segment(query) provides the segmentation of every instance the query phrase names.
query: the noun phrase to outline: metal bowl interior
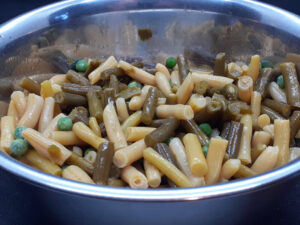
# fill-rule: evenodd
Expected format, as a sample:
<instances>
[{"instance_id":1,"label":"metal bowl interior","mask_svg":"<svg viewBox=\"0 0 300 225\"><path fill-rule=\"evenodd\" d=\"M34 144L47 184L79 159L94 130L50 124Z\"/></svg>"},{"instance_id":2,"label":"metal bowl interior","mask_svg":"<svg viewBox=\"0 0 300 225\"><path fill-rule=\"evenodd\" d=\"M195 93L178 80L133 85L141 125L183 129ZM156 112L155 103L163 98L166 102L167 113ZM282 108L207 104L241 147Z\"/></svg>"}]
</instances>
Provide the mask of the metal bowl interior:
<instances>
[{"instance_id":1,"label":"metal bowl interior","mask_svg":"<svg viewBox=\"0 0 300 225\"><path fill-rule=\"evenodd\" d=\"M118 58L130 60L138 58L143 59L146 64L150 66L165 59L169 55L185 54L193 65L212 64L216 53L223 51L232 60L248 61L251 55L259 54L264 58L269 58L276 62L282 60L287 52L300 52L300 18L283 10L257 2L232 0L192 1L169 0L163 1L156 0L96 1L77 0L57 3L35 10L14 19L0 26L0 63L1 67L0 76L3 81L13 81L21 76L41 73L38 67L27 71L17 70L17 66L31 57L32 45L36 44L39 37L49 31L55 33L55 37L48 47L43 48L43 52L58 49L71 58L94 57L105 57L113 54ZM139 201L137 200L164 201L191 200L211 198L252 191L297 176L300 170L300 160L292 162L282 167L261 175L250 178L217 185L185 189L136 190L98 186L79 183L42 173L23 164L8 156L0 153L0 163L1 167L25 180L44 187L91 197ZM141 41L137 30L145 28L152 29L152 37L146 41ZM8 96L8 92L0 91L0 96L3 100ZM54 67L42 72L56 72Z\"/></svg>"}]
</instances>

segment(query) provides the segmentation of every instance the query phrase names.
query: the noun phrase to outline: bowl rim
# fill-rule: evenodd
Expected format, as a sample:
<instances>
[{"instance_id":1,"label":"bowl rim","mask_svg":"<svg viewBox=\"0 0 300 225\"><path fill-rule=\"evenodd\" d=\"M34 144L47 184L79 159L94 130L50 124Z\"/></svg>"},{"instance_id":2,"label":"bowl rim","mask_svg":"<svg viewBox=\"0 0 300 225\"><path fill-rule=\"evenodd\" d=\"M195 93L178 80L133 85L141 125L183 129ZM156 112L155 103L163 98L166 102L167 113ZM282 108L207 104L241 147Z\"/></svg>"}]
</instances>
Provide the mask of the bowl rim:
<instances>
[{"instance_id":1,"label":"bowl rim","mask_svg":"<svg viewBox=\"0 0 300 225\"><path fill-rule=\"evenodd\" d=\"M32 184L59 191L90 197L109 199L137 201L180 201L206 199L243 193L254 191L260 188L266 187L272 184L284 181L297 175L300 170L300 159L296 160L276 169L266 173L249 178L213 185L190 188L164 189L155 189L139 190L135 189L100 186L82 183L65 179L41 172L22 163L0 151L0 167L9 172ZM71 1L64 1L50 4L28 12L6 22L0 26L0 32L8 30L16 24L32 16L46 11L50 9L61 8L68 7L77 4L92 2L96 0L73 0ZM220 0L226 2L233 2L237 4L246 4L252 7L263 7L271 11L275 11L283 16L293 20L300 24L300 17L287 11L268 4L249 0L240 1L238 0Z\"/></svg>"}]
</instances>

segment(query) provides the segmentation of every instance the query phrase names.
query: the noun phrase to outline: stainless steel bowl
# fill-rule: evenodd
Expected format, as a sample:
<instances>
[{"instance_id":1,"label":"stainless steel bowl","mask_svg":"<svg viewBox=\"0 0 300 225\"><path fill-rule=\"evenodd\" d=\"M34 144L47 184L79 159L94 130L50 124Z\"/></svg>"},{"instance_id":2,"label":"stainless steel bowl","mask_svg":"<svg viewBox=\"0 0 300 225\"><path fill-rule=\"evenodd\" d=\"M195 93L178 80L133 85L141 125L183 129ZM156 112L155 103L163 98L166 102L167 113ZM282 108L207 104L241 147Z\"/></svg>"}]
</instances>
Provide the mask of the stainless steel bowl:
<instances>
[{"instance_id":1,"label":"stainless steel bowl","mask_svg":"<svg viewBox=\"0 0 300 225\"><path fill-rule=\"evenodd\" d=\"M44 32L55 28L61 38L54 40L52 44L70 57L99 56L115 55L120 58L140 57L150 64L169 55L177 55L184 52L194 65L211 62L217 52L224 51L232 59L249 60L250 56L257 53L264 57L277 61L283 58L286 52L290 51L300 53L300 18L296 15L272 6L253 1L225 0L198 1L194 0L140 0L77 0L56 3L30 12L3 24L0 28L0 65L4 68L0 73L2 79L12 81L22 75L35 74L34 70L21 73L15 70L16 65L30 57L31 47ZM32 189L36 197L33 201L40 205L45 215L57 223L72 224L82 223L87 224L113 224L122 222L126 224L168 224L198 224L200 220L202 224L219 223L221 219L226 224L237 224L244 218L248 218L252 215L261 215L265 207L271 207L274 198L278 193L278 187L299 178L300 159L275 170L255 177L217 185L185 189L137 190L96 186L70 181L43 173L29 167L1 153L0 158L0 166L21 179L34 185ZM148 28L152 30L152 38L146 41L141 41L137 33L140 28ZM1 97L5 98L5 93L0 91Z\"/></svg>"}]
</instances>

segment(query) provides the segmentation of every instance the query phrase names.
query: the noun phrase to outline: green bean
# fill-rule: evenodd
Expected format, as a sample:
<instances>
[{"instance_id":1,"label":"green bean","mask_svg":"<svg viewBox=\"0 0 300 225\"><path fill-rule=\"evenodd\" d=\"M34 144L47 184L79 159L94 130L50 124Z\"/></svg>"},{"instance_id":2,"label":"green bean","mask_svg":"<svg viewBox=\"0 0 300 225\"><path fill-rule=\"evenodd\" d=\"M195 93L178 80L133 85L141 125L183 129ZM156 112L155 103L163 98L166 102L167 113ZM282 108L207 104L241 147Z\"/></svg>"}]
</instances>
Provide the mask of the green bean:
<instances>
[{"instance_id":1,"label":"green bean","mask_svg":"<svg viewBox=\"0 0 300 225\"><path fill-rule=\"evenodd\" d=\"M89 111L90 115L96 118L98 122L102 122L103 120L103 109L100 98L98 96L96 92L88 92L87 96L88 102Z\"/></svg>"},{"instance_id":2,"label":"green bean","mask_svg":"<svg viewBox=\"0 0 300 225\"><path fill-rule=\"evenodd\" d=\"M102 104L105 109L105 106L111 102L114 102L115 100L115 96L114 89L110 88L105 88L102 93L103 93L103 99L102 97L103 102Z\"/></svg>"},{"instance_id":3,"label":"green bean","mask_svg":"<svg viewBox=\"0 0 300 225\"><path fill-rule=\"evenodd\" d=\"M188 65L184 56L182 55L180 55L177 57L177 61L179 73L179 77L181 84L187 76L189 72L189 70Z\"/></svg>"},{"instance_id":4,"label":"green bean","mask_svg":"<svg viewBox=\"0 0 300 225\"><path fill-rule=\"evenodd\" d=\"M87 76L94 70L98 67L100 66L101 62L100 60L91 60L88 65L88 67L85 73L85 76Z\"/></svg>"},{"instance_id":5,"label":"green bean","mask_svg":"<svg viewBox=\"0 0 300 225\"><path fill-rule=\"evenodd\" d=\"M112 74L110 77L109 89L110 88L111 88L115 91L114 92L115 97L119 91L119 83L117 78L116 75Z\"/></svg>"},{"instance_id":6,"label":"green bean","mask_svg":"<svg viewBox=\"0 0 300 225\"><path fill-rule=\"evenodd\" d=\"M155 149L161 156L173 164L173 165L177 166L175 159L172 154L170 150L168 145L164 143L158 143L157 145L156 143ZM174 188L177 187L175 183L173 182L168 178L167 177L167 181L170 187Z\"/></svg>"},{"instance_id":7,"label":"green bean","mask_svg":"<svg viewBox=\"0 0 300 225\"><path fill-rule=\"evenodd\" d=\"M206 94L209 96L213 96L215 94L221 94L222 88L209 88L208 90L207 88Z\"/></svg>"},{"instance_id":8,"label":"green bean","mask_svg":"<svg viewBox=\"0 0 300 225\"><path fill-rule=\"evenodd\" d=\"M156 110L156 106L158 97L158 92L156 88L154 87L150 87L148 91L144 104L143 108L141 121L145 124L147 125L151 124L152 121Z\"/></svg>"},{"instance_id":9,"label":"green bean","mask_svg":"<svg viewBox=\"0 0 300 225\"><path fill-rule=\"evenodd\" d=\"M266 114L270 117L271 121L273 121L277 119L285 120L283 119L285 118L281 116L281 115L270 108L266 106L262 105L261 108L261 114Z\"/></svg>"},{"instance_id":10,"label":"green bean","mask_svg":"<svg viewBox=\"0 0 300 225\"><path fill-rule=\"evenodd\" d=\"M235 178L245 178L257 175L257 173L248 167L242 164L241 164L239 169L234 175Z\"/></svg>"},{"instance_id":11,"label":"green bean","mask_svg":"<svg viewBox=\"0 0 300 225\"><path fill-rule=\"evenodd\" d=\"M237 100L238 96L238 89L236 85L232 84L228 84L226 85L222 88L221 93L223 94L226 99L231 100Z\"/></svg>"},{"instance_id":12,"label":"green bean","mask_svg":"<svg viewBox=\"0 0 300 225\"><path fill-rule=\"evenodd\" d=\"M157 72L155 68L144 68L143 70L151 74L155 75L156 71Z\"/></svg>"},{"instance_id":13,"label":"green bean","mask_svg":"<svg viewBox=\"0 0 300 225\"><path fill-rule=\"evenodd\" d=\"M159 127L153 131L145 137L145 142L148 147L150 147L154 148L157 143L165 142L169 137L173 136L175 131L179 125L179 120L173 117L169 117L167 122L163 124Z\"/></svg>"},{"instance_id":14,"label":"green bean","mask_svg":"<svg viewBox=\"0 0 300 225\"><path fill-rule=\"evenodd\" d=\"M103 137L106 137L107 135L105 125L103 122L99 124L100 129L101 133L102 138Z\"/></svg>"},{"instance_id":15,"label":"green bean","mask_svg":"<svg viewBox=\"0 0 300 225\"><path fill-rule=\"evenodd\" d=\"M223 117L222 120L224 121L228 121L235 120L239 117L241 110L240 111L240 106L238 102L236 102L228 104L226 111L223 113Z\"/></svg>"},{"instance_id":16,"label":"green bean","mask_svg":"<svg viewBox=\"0 0 300 225\"><path fill-rule=\"evenodd\" d=\"M228 136L228 141L227 152L229 156L229 158L237 158L239 152L241 140L243 128L243 124L235 121L231 121L230 130Z\"/></svg>"},{"instance_id":17,"label":"green bean","mask_svg":"<svg viewBox=\"0 0 300 225\"><path fill-rule=\"evenodd\" d=\"M254 88L255 91L259 92L262 96L262 98L265 98L267 96L268 90L267 88L269 83L271 82L274 77L274 70L271 68L263 68L260 73L258 78L255 83Z\"/></svg>"},{"instance_id":18,"label":"green bean","mask_svg":"<svg viewBox=\"0 0 300 225\"><path fill-rule=\"evenodd\" d=\"M101 143L97 152L96 162L95 163L95 167L93 175L93 179L96 184L107 185L108 178L110 173L112 163L112 159L114 154L114 144L111 142L103 142L105 143Z\"/></svg>"},{"instance_id":19,"label":"green bean","mask_svg":"<svg viewBox=\"0 0 300 225\"><path fill-rule=\"evenodd\" d=\"M229 134L230 130L231 124L230 122L225 122L223 125L223 126L220 136L224 139L228 139Z\"/></svg>"},{"instance_id":20,"label":"green bean","mask_svg":"<svg viewBox=\"0 0 300 225\"><path fill-rule=\"evenodd\" d=\"M177 95L172 93L173 94L169 94L167 97L167 104L177 104Z\"/></svg>"},{"instance_id":21,"label":"green bean","mask_svg":"<svg viewBox=\"0 0 300 225\"><path fill-rule=\"evenodd\" d=\"M127 100L133 97L141 94L141 89L134 86L129 88L128 88L122 91L117 94L117 97L121 97L125 99L126 100Z\"/></svg>"},{"instance_id":22,"label":"green bean","mask_svg":"<svg viewBox=\"0 0 300 225\"><path fill-rule=\"evenodd\" d=\"M209 139L204 133L198 126L195 122L194 120L182 120L181 123L181 125L186 131L187 132L196 134L202 146L210 144L209 143Z\"/></svg>"},{"instance_id":23,"label":"green bean","mask_svg":"<svg viewBox=\"0 0 300 225\"><path fill-rule=\"evenodd\" d=\"M35 94L40 95L40 92L41 88L40 84L33 80L27 77L25 77L20 83L20 87L30 92L30 93L34 93Z\"/></svg>"},{"instance_id":24,"label":"green bean","mask_svg":"<svg viewBox=\"0 0 300 225\"><path fill-rule=\"evenodd\" d=\"M295 107L300 107L300 89L299 82L297 76L295 65L294 63L282 63L280 66L284 80L285 87L285 91L287 99L288 104Z\"/></svg>"},{"instance_id":25,"label":"green bean","mask_svg":"<svg viewBox=\"0 0 300 225\"><path fill-rule=\"evenodd\" d=\"M202 81L195 83L194 88L194 92L201 95L205 95L206 92L208 88L208 83L205 81Z\"/></svg>"},{"instance_id":26,"label":"green bean","mask_svg":"<svg viewBox=\"0 0 300 225\"><path fill-rule=\"evenodd\" d=\"M210 119L208 120L214 119L218 119L218 116L220 116L224 105L221 100L215 99L208 103L207 108L206 106L207 117Z\"/></svg>"},{"instance_id":27,"label":"green bean","mask_svg":"<svg viewBox=\"0 0 300 225\"><path fill-rule=\"evenodd\" d=\"M214 70L214 75L226 76L225 75L225 55L226 57L225 53L218 53L216 56Z\"/></svg>"},{"instance_id":28,"label":"green bean","mask_svg":"<svg viewBox=\"0 0 300 225\"><path fill-rule=\"evenodd\" d=\"M69 119L70 117L73 123L79 122L82 122L88 126L89 126L89 117L88 119L89 114L87 109L84 107L80 106L75 108L70 112L69 116L68 114Z\"/></svg>"},{"instance_id":29,"label":"green bean","mask_svg":"<svg viewBox=\"0 0 300 225\"><path fill-rule=\"evenodd\" d=\"M155 148L156 151L162 156L170 162L175 165L176 165L176 161L170 150L168 145L165 143L157 143L154 148Z\"/></svg>"},{"instance_id":30,"label":"green bean","mask_svg":"<svg viewBox=\"0 0 300 225\"><path fill-rule=\"evenodd\" d=\"M300 128L300 111L294 111L290 118L289 117L290 123L290 141L291 139L290 143L293 144L294 144L294 139L296 135Z\"/></svg>"},{"instance_id":31,"label":"green bean","mask_svg":"<svg viewBox=\"0 0 300 225\"><path fill-rule=\"evenodd\" d=\"M90 86L90 84L89 80L82 75L72 70L69 70L66 75L67 79L72 83L88 86Z\"/></svg>"},{"instance_id":32,"label":"green bean","mask_svg":"<svg viewBox=\"0 0 300 225\"><path fill-rule=\"evenodd\" d=\"M276 101L271 99L266 98L262 103L263 105L268 107L279 113L286 118L288 118L290 116L291 112L291 106L285 103Z\"/></svg>"},{"instance_id":33,"label":"green bean","mask_svg":"<svg viewBox=\"0 0 300 225\"><path fill-rule=\"evenodd\" d=\"M86 96L88 92L92 91L93 92L99 92L103 89L99 86L94 85L92 86L85 86L73 83L62 83L61 87L62 89L62 91L67 92L72 94L83 95L81 96Z\"/></svg>"},{"instance_id":34,"label":"green bean","mask_svg":"<svg viewBox=\"0 0 300 225\"><path fill-rule=\"evenodd\" d=\"M59 92L54 95L55 102L59 104L61 107L76 106L83 106L87 105L87 101L86 97L80 95L68 93L66 92Z\"/></svg>"},{"instance_id":35,"label":"green bean","mask_svg":"<svg viewBox=\"0 0 300 225\"><path fill-rule=\"evenodd\" d=\"M124 76L125 74L125 72L120 68L111 68L113 69L108 69L102 72L101 75L101 79L105 81L105 80L109 80L111 75L113 74L118 77L120 76Z\"/></svg>"},{"instance_id":36,"label":"green bean","mask_svg":"<svg viewBox=\"0 0 300 225\"><path fill-rule=\"evenodd\" d=\"M156 119L154 120L153 120L151 124L148 126L152 127L156 127L155 128L159 127L163 124L169 121L169 119Z\"/></svg>"},{"instance_id":37,"label":"green bean","mask_svg":"<svg viewBox=\"0 0 300 225\"><path fill-rule=\"evenodd\" d=\"M94 166L86 160L77 154L73 152L72 152L71 156L66 160L66 163L70 165L75 165L79 167L85 171L89 174L92 175L94 171Z\"/></svg>"},{"instance_id":38,"label":"green bean","mask_svg":"<svg viewBox=\"0 0 300 225\"><path fill-rule=\"evenodd\" d=\"M7 116L9 104L3 101L0 101L0 118L4 117L2 116Z\"/></svg>"}]
</instances>

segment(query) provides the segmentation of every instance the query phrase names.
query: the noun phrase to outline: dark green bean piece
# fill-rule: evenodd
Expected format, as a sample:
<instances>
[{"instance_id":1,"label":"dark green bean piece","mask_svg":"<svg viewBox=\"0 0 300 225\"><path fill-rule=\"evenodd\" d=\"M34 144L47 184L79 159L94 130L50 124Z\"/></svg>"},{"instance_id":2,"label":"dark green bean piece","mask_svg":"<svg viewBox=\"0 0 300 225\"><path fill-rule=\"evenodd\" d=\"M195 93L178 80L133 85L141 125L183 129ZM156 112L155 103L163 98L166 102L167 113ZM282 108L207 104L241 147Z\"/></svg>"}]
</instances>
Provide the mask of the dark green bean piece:
<instances>
[{"instance_id":1,"label":"dark green bean piece","mask_svg":"<svg viewBox=\"0 0 300 225\"><path fill-rule=\"evenodd\" d=\"M114 92L115 97L119 91L119 83L117 78L116 75L112 74L110 77L109 88L111 88L115 91Z\"/></svg>"},{"instance_id":2,"label":"dark green bean piece","mask_svg":"<svg viewBox=\"0 0 300 225\"><path fill-rule=\"evenodd\" d=\"M205 135L195 122L194 120L182 120L181 123L181 125L187 132L196 134L202 146L210 144L209 143L209 138Z\"/></svg>"},{"instance_id":3,"label":"dark green bean piece","mask_svg":"<svg viewBox=\"0 0 300 225\"><path fill-rule=\"evenodd\" d=\"M138 68L143 68L144 67L144 63L141 61L134 61L130 64Z\"/></svg>"},{"instance_id":4,"label":"dark green bean piece","mask_svg":"<svg viewBox=\"0 0 300 225\"><path fill-rule=\"evenodd\" d=\"M202 81L195 83L193 91L198 94L202 95L206 95L205 94L208 88L208 83L205 81Z\"/></svg>"},{"instance_id":5,"label":"dark green bean piece","mask_svg":"<svg viewBox=\"0 0 300 225\"><path fill-rule=\"evenodd\" d=\"M115 96L114 89L110 88L106 88L102 91L103 95L103 99L102 99L103 101L102 106L103 104L103 108L105 108L105 106L111 102L114 102L115 100Z\"/></svg>"},{"instance_id":6,"label":"dark green bean piece","mask_svg":"<svg viewBox=\"0 0 300 225\"><path fill-rule=\"evenodd\" d=\"M100 66L101 62L100 60L91 60L88 65L88 67L85 73L85 76L87 76L94 70L98 67Z\"/></svg>"},{"instance_id":7,"label":"dark green bean piece","mask_svg":"<svg viewBox=\"0 0 300 225\"><path fill-rule=\"evenodd\" d=\"M89 80L82 75L72 70L69 70L66 75L67 79L72 83L88 86L90 86L90 84Z\"/></svg>"},{"instance_id":8,"label":"dark green bean piece","mask_svg":"<svg viewBox=\"0 0 300 225\"><path fill-rule=\"evenodd\" d=\"M212 115L214 114L208 113L208 105L210 105L212 101L211 98L206 98L206 104L205 108L204 108L200 111L197 112L194 116L194 121L197 123L201 123L210 121L212 119ZM220 101L220 106L218 106L217 107L220 111L222 110L222 106ZM211 105L210 110L213 108ZM214 105L215 105L215 103L213 104ZM215 107L217 106L215 106L213 106Z\"/></svg>"},{"instance_id":9,"label":"dark green bean piece","mask_svg":"<svg viewBox=\"0 0 300 225\"><path fill-rule=\"evenodd\" d=\"M125 74L125 72L120 68L111 68L113 69L108 69L102 72L101 75L101 80L109 80L111 75L113 74L118 77L120 76L124 76Z\"/></svg>"},{"instance_id":10,"label":"dark green bean piece","mask_svg":"<svg viewBox=\"0 0 300 225\"><path fill-rule=\"evenodd\" d=\"M165 143L157 143L154 148L155 148L156 151L162 156L170 162L175 165L176 165L176 161L170 150L168 145Z\"/></svg>"},{"instance_id":11,"label":"dark green bean piece","mask_svg":"<svg viewBox=\"0 0 300 225\"><path fill-rule=\"evenodd\" d=\"M94 166L82 157L73 152L72 152L70 157L66 160L66 163L70 165L75 165L79 167L89 174L90 175L92 175L94 171Z\"/></svg>"},{"instance_id":12,"label":"dark green bean piece","mask_svg":"<svg viewBox=\"0 0 300 225\"><path fill-rule=\"evenodd\" d=\"M35 94L40 95L40 92L41 88L40 84L33 80L27 77L25 77L20 83L20 87L30 92L30 93L34 93Z\"/></svg>"},{"instance_id":13,"label":"dark green bean piece","mask_svg":"<svg viewBox=\"0 0 300 225\"><path fill-rule=\"evenodd\" d=\"M225 53L218 53L216 56L214 68L214 75L226 76L225 75L225 55L226 57Z\"/></svg>"},{"instance_id":14,"label":"dark green bean piece","mask_svg":"<svg viewBox=\"0 0 300 225\"><path fill-rule=\"evenodd\" d=\"M220 136L225 139L228 139L229 134L230 130L231 124L230 122L225 122L223 125L223 126Z\"/></svg>"},{"instance_id":15,"label":"dark green bean piece","mask_svg":"<svg viewBox=\"0 0 300 225\"><path fill-rule=\"evenodd\" d=\"M168 119L155 119L157 120L153 120L151 124L148 126L152 127L156 127L155 128L159 127L163 124L168 122L170 120Z\"/></svg>"},{"instance_id":16,"label":"dark green bean piece","mask_svg":"<svg viewBox=\"0 0 300 225\"><path fill-rule=\"evenodd\" d=\"M276 101L271 99L266 98L262 103L263 105L268 107L279 113L286 118L288 118L290 116L291 112L291 106L285 103Z\"/></svg>"},{"instance_id":17,"label":"dark green bean piece","mask_svg":"<svg viewBox=\"0 0 300 225\"><path fill-rule=\"evenodd\" d=\"M273 80L275 74L273 69L271 68L263 68L260 73L257 80L256 81L254 86L254 90L258 92L262 95L262 98L265 98L267 96L268 90L267 88L269 83Z\"/></svg>"},{"instance_id":18,"label":"dark green bean piece","mask_svg":"<svg viewBox=\"0 0 300 225\"><path fill-rule=\"evenodd\" d=\"M261 108L261 114L267 114L270 118L272 122L277 119L285 120L283 119L285 118L281 116L281 115L270 108L266 106L262 105Z\"/></svg>"},{"instance_id":19,"label":"dark green bean piece","mask_svg":"<svg viewBox=\"0 0 300 225\"><path fill-rule=\"evenodd\" d=\"M285 91L287 99L288 104L295 107L300 107L300 89L299 82L297 76L295 65L294 63L282 63L280 66L281 71L284 79L285 89Z\"/></svg>"},{"instance_id":20,"label":"dark green bean piece","mask_svg":"<svg viewBox=\"0 0 300 225\"><path fill-rule=\"evenodd\" d=\"M72 94L83 95L81 96L86 96L88 92L92 91L93 92L99 92L103 89L99 86L94 85L92 86L85 86L73 83L62 83L61 87L62 89L62 91L67 92Z\"/></svg>"},{"instance_id":21,"label":"dark green bean piece","mask_svg":"<svg viewBox=\"0 0 300 225\"><path fill-rule=\"evenodd\" d=\"M97 152L96 162L95 163L95 167L93 175L93 179L96 184L107 185L107 181L110 173L112 163L112 159L114 154L114 144L111 142L103 142L105 143L101 143Z\"/></svg>"},{"instance_id":22,"label":"dark green bean piece","mask_svg":"<svg viewBox=\"0 0 300 225\"><path fill-rule=\"evenodd\" d=\"M238 89L236 85L232 84L228 84L226 85L222 88L221 93L223 94L226 99L231 100L237 100L238 96Z\"/></svg>"},{"instance_id":23,"label":"dark green bean piece","mask_svg":"<svg viewBox=\"0 0 300 225\"><path fill-rule=\"evenodd\" d=\"M89 111L90 115L96 118L98 122L102 122L103 120L103 109L100 98L99 97L96 92L88 92L87 96L88 102Z\"/></svg>"},{"instance_id":24,"label":"dark green bean piece","mask_svg":"<svg viewBox=\"0 0 300 225\"><path fill-rule=\"evenodd\" d=\"M177 95L172 93L173 94L168 95L167 98L167 104L177 104Z\"/></svg>"},{"instance_id":25,"label":"dark green bean piece","mask_svg":"<svg viewBox=\"0 0 300 225\"><path fill-rule=\"evenodd\" d=\"M102 138L103 137L106 137L107 135L105 125L103 122L99 124L100 129L101 133Z\"/></svg>"},{"instance_id":26,"label":"dark green bean piece","mask_svg":"<svg viewBox=\"0 0 300 225\"><path fill-rule=\"evenodd\" d=\"M173 136L175 131L179 125L179 120L173 117L169 117L167 122L163 124L159 127L153 131L145 137L145 142L148 147L150 147L154 148L157 143L165 142L169 137Z\"/></svg>"},{"instance_id":27,"label":"dark green bean piece","mask_svg":"<svg viewBox=\"0 0 300 225\"><path fill-rule=\"evenodd\" d=\"M240 104L237 102L233 103L228 104L226 111L224 112L222 120L224 121L228 121L235 120L239 117L241 111L240 108Z\"/></svg>"},{"instance_id":28,"label":"dark green bean piece","mask_svg":"<svg viewBox=\"0 0 300 225\"><path fill-rule=\"evenodd\" d=\"M163 143L159 143L155 146L155 150L164 158L170 162L174 165L177 166L175 159L170 151L169 146L167 144ZM171 180L167 178L168 183L170 187L174 188L176 187L175 183L171 181Z\"/></svg>"},{"instance_id":29,"label":"dark green bean piece","mask_svg":"<svg viewBox=\"0 0 300 225\"><path fill-rule=\"evenodd\" d=\"M229 156L229 158L237 158L239 152L241 140L243 128L243 124L235 121L231 121L230 130L228 136L228 141L227 152Z\"/></svg>"},{"instance_id":30,"label":"dark green bean piece","mask_svg":"<svg viewBox=\"0 0 300 225\"><path fill-rule=\"evenodd\" d=\"M46 51L40 52L40 57L50 64L51 65L57 68L61 73L65 73L68 71L69 67L68 65L66 56L60 51L56 49L49 49Z\"/></svg>"},{"instance_id":31,"label":"dark green bean piece","mask_svg":"<svg viewBox=\"0 0 300 225\"><path fill-rule=\"evenodd\" d=\"M294 139L296 135L300 128L300 111L294 111L290 118L289 117L290 123L290 141L291 139L290 143L293 144L294 144Z\"/></svg>"},{"instance_id":32,"label":"dark green bean piece","mask_svg":"<svg viewBox=\"0 0 300 225\"><path fill-rule=\"evenodd\" d=\"M128 85L127 85L123 83L119 82L119 92L123 91L124 90L128 89Z\"/></svg>"},{"instance_id":33,"label":"dark green bean piece","mask_svg":"<svg viewBox=\"0 0 300 225\"><path fill-rule=\"evenodd\" d=\"M9 104L3 101L0 101L0 118L2 118L2 117L7 115Z\"/></svg>"},{"instance_id":34,"label":"dark green bean piece","mask_svg":"<svg viewBox=\"0 0 300 225\"><path fill-rule=\"evenodd\" d=\"M148 125L151 124L152 121L156 110L156 106L158 98L158 93L157 88L153 87L150 87L148 91L144 104L142 114L141 120L144 124Z\"/></svg>"},{"instance_id":35,"label":"dark green bean piece","mask_svg":"<svg viewBox=\"0 0 300 225\"><path fill-rule=\"evenodd\" d=\"M59 105L63 107L74 106L83 106L87 105L87 101L86 97L80 95L68 93L66 92L59 92L55 94L54 97L56 103L61 104Z\"/></svg>"},{"instance_id":36,"label":"dark green bean piece","mask_svg":"<svg viewBox=\"0 0 300 225\"><path fill-rule=\"evenodd\" d=\"M208 103L207 108L206 106L207 117L211 119L218 119L219 116L221 116L221 113L223 109L223 107L226 107L226 105L221 102L223 101L216 99Z\"/></svg>"},{"instance_id":37,"label":"dark green bean piece","mask_svg":"<svg viewBox=\"0 0 300 225\"><path fill-rule=\"evenodd\" d=\"M184 56L183 55L179 55L177 58L178 69L179 73L179 77L181 84L184 81L189 72L189 70L187 62Z\"/></svg>"},{"instance_id":38,"label":"dark green bean piece","mask_svg":"<svg viewBox=\"0 0 300 225\"><path fill-rule=\"evenodd\" d=\"M86 124L88 127L89 125L89 115L88 110L84 107L80 106L75 108L70 112L69 116L68 114L69 119L70 117L73 123L78 122L82 122Z\"/></svg>"},{"instance_id":39,"label":"dark green bean piece","mask_svg":"<svg viewBox=\"0 0 300 225\"><path fill-rule=\"evenodd\" d=\"M207 95L209 96L213 96L215 94L221 94L222 88L208 88L206 92Z\"/></svg>"},{"instance_id":40,"label":"dark green bean piece","mask_svg":"<svg viewBox=\"0 0 300 225\"><path fill-rule=\"evenodd\" d=\"M126 100L127 100L133 97L141 94L141 89L134 86L129 88L128 88L122 91L117 94L117 97L122 97Z\"/></svg>"},{"instance_id":41,"label":"dark green bean piece","mask_svg":"<svg viewBox=\"0 0 300 225\"><path fill-rule=\"evenodd\" d=\"M155 68L144 68L143 70L151 74L155 75L156 71L157 72Z\"/></svg>"}]
</instances>

